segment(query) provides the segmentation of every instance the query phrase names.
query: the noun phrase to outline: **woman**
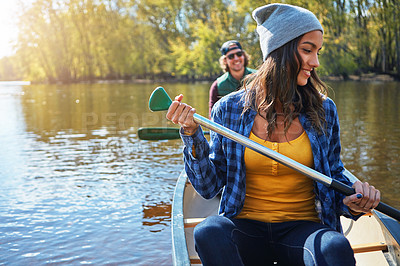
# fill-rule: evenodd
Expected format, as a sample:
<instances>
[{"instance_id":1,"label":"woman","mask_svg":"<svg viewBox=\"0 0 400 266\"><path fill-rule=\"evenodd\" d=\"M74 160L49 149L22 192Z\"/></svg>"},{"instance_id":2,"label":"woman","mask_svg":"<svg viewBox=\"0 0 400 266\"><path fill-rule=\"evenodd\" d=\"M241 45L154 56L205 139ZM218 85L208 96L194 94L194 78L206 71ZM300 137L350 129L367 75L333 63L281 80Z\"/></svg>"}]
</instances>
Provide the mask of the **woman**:
<instances>
[{"instance_id":1,"label":"woman","mask_svg":"<svg viewBox=\"0 0 400 266\"><path fill-rule=\"evenodd\" d=\"M246 79L244 88L223 98L215 104L211 114L214 121L339 181L354 187L356 194L346 197L278 163L215 133L211 134L210 144L204 137L201 129L193 120L194 109L182 102L182 95L177 96L168 111L167 118L181 125L181 133L185 146L184 150L185 168L191 183L199 194L210 199L222 191L219 216L209 217L197 226L194 233L196 249L204 265L272 265L275 261L280 265L355 265L354 253L347 240L341 233L340 215L356 218L379 205L380 192L367 183L357 182L353 184L343 175L344 168L340 158L339 124L335 104L326 95L325 85L319 80L315 70L319 65L318 55L323 43L323 29L315 15L303 8L281 4L270 4L256 9L252 16L256 20L264 62L256 73Z\"/></svg>"}]
</instances>

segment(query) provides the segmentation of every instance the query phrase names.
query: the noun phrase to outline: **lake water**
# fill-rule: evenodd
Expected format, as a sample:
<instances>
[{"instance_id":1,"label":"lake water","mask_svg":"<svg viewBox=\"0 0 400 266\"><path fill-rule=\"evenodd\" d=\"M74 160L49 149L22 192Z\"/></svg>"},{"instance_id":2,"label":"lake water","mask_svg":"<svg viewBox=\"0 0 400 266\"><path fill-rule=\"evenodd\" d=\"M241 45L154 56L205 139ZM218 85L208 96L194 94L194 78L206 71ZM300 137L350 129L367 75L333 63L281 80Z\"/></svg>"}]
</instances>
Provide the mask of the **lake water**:
<instances>
[{"instance_id":1,"label":"lake water","mask_svg":"<svg viewBox=\"0 0 400 266\"><path fill-rule=\"evenodd\" d=\"M189 84L90 84L68 85L36 85L0 84L0 264L9 265L78 264L111 265L172 265L170 226L171 205L175 183L182 168L181 140L157 141L145 141L137 139L137 128L151 126L173 126L166 121L164 112L152 114L148 109L148 98L154 88L161 85L173 96L183 92L185 101L195 106L200 115L207 116L209 83ZM335 92L330 94L337 104L341 123L342 157L346 167L362 180L370 182L382 191L384 202L400 209L400 129L399 122L400 83L384 83L330 82Z\"/></svg>"}]
</instances>

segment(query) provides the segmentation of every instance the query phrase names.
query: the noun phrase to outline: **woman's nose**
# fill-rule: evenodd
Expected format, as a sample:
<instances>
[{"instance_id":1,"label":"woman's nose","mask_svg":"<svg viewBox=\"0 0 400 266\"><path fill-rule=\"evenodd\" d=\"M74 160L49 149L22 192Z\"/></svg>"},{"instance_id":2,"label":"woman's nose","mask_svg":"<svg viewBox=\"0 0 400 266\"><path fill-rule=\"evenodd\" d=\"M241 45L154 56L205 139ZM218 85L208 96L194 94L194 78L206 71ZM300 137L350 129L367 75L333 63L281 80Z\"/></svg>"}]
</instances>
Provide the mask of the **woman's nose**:
<instances>
[{"instance_id":1,"label":"woman's nose","mask_svg":"<svg viewBox=\"0 0 400 266\"><path fill-rule=\"evenodd\" d=\"M315 68L319 67L320 64L318 58L318 54L313 55L310 59L309 62L308 62L311 67Z\"/></svg>"}]
</instances>

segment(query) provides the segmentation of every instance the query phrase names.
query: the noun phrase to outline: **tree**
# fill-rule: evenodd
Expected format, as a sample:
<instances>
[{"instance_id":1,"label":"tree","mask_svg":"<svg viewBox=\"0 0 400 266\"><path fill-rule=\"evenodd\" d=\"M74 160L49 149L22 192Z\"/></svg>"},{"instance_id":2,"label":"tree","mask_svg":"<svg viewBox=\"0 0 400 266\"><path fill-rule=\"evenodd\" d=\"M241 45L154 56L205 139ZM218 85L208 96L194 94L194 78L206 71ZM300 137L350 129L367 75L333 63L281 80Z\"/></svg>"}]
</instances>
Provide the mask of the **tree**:
<instances>
[{"instance_id":1,"label":"tree","mask_svg":"<svg viewBox=\"0 0 400 266\"><path fill-rule=\"evenodd\" d=\"M226 40L235 39L240 41L245 49L252 57L250 66L255 68L262 63L262 59L255 22L251 15L254 8L263 5L269 1L253 0L232 1L224 0L36 0L30 5L21 7L19 17L19 35L16 47L16 54L0 61L0 79L10 79L16 77L33 81L62 82L74 82L82 80L148 78L164 77L205 78L210 79L221 73L218 61L220 56L219 48ZM400 19L399 0L289 0L284 3L301 6L310 10L318 17L324 28L324 41L319 72L325 75L341 75L347 78L350 74L374 71L396 74L400 79Z\"/></svg>"}]
</instances>

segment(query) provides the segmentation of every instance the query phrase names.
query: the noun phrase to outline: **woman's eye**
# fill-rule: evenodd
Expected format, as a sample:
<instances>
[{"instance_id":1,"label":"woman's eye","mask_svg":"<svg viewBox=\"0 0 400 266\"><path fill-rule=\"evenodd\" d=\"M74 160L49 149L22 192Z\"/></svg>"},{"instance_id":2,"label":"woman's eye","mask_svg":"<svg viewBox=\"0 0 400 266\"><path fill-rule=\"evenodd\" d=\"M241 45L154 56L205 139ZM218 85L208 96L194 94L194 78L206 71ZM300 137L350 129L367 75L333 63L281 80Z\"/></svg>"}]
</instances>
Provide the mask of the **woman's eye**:
<instances>
[{"instance_id":1,"label":"woman's eye","mask_svg":"<svg viewBox=\"0 0 400 266\"><path fill-rule=\"evenodd\" d=\"M305 49L303 47L303 51L307 53L311 53L311 50Z\"/></svg>"}]
</instances>

